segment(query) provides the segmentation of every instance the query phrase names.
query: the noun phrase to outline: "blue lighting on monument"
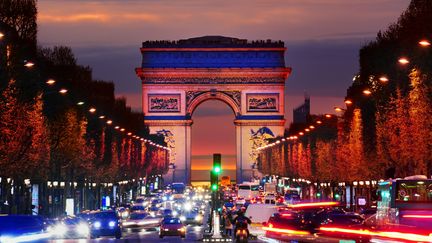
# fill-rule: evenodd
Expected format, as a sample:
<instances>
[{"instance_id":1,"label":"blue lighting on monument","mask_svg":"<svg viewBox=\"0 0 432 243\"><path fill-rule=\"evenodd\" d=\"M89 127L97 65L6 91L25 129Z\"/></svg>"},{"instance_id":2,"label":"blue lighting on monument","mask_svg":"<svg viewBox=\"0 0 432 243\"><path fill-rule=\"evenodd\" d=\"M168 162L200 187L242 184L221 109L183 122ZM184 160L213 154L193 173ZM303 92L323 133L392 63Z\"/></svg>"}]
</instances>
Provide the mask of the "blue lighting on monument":
<instances>
[{"instance_id":1,"label":"blue lighting on monument","mask_svg":"<svg viewBox=\"0 0 432 243\"><path fill-rule=\"evenodd\" d=\"M143 42L143 52L142 67L145 68L274 68L285 67L283 42L262 41L250 42L240 39L225 37L202 37L176 41L165 41ZM187 48L190 50L184 51L178 48ZM212 47L212 50L207 49Z\"/></svg>"}]
</instances>

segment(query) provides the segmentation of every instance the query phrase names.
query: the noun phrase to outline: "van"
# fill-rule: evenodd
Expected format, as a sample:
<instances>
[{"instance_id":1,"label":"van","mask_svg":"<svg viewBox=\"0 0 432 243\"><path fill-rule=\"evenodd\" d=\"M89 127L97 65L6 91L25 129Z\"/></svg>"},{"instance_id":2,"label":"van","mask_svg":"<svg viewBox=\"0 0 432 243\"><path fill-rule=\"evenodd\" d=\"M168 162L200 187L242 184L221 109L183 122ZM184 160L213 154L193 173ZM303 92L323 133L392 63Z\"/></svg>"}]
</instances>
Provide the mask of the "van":
<instances>
[{"instance_id":1,"label":"van","mask_svg":"<svg viewBox=\"0 0 432 243\"><path fill-rule=\"evenodd\" d=\"M247 208L245 214L245 216L251 219L252 223L262 224L263 223L268 221L269 219L273 214L278 212L278 208L276 205L268 204L250 204Z\"/></svg>"},{"instance_id":2,"label":"van","mask_svg":"<svg viewBox=\"0 0 432 243\"><path fill-rule=\"evenodd\" d=\"M238 186L237 197L242 197L246 199L247 200L251 200L251 199L256 197L259 196L259 185L251 184L241 184Z\"/></svg>"}]
</instances>

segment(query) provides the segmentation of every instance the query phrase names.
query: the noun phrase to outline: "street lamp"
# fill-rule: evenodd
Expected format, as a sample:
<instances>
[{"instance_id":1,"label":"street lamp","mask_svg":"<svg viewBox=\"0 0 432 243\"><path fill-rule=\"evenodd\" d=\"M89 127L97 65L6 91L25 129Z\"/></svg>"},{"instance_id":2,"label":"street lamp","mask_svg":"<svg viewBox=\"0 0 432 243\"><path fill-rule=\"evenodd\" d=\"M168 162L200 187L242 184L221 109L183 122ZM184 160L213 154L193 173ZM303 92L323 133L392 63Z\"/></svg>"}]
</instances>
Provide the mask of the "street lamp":
<instances>
[{"instance_id":1,"label":"street lamp","mask_svg":"<svg viewBox=\"0 0 432 243\"><path fill-rule=\"evenodd\" d=\"M103 115L99 116L99 119L104 119L105 117L106 116Z\"/></svg>"},{"instance_id":2,"label":"street lamp","mask_svg":"<svg viewBox=\"0 0 432 243\"><path fill-rule=\"evenodd\" d=\"M389 81L388 77L385 76L381 76L379 79L380 81L384 83Z\"/></svg>"},{"instance_id":3,"label":"street lamp","mask_svg":"<svg viewBox=\"0 0 432 243\"><path fill-rule=\"evenodd\" d=\"M333 116L330 114L326 114L325 117L327 118L331 118Z\"/></svg>"},{"instance_id":4,"label":"street lamp","mask_svg":"<svg viewBox=\"0 0 432 243\"><path fill-rule=\"evenodd\" d=\"M347 105L351 105L353 102L349 99L347 99L343 102Z\"/></svg>"},{"instance_id":5,"label":"street lamp","mask_svg":"<svg viewBox=\"0 0 432 243\"><path fill-rule=\"evenodd\" d=\"M52 79L50 79L45 82L49 85L51 85L55 84L56 81Z\"/></svg>"},{"instance_id":6,"label":"street lamp","mask_svg":"<svg viewBox=\"0 0 432 243\"><path fill-rule=\"evenodd\" d=\"M334 109L336 112L340 112L344 111L344 109L339 107L334 107Z\"/></svg>"},{"instance_id":7,"label":"street lamp","mask_svg":"<svg viewBox=\"0 0 432 243\"><path fill-rule=\"evenodd\" d=\"M77 104L77 105L81 105L80 106L84 104L84 102L83 101L79 101Z\"/></svg>"},{"instance_id":8,"label":"street lamp","mask_svg":"<svg viewBox=\"0 0 432 243\"><path fill-rule=\"evenodd\" d=\"M367 96L371 94L372 93L369 89L365 89L364 91L363 89L363 94L367 95Z\"/></svg>"},{"instance_id":9,"label":"street lamp","mask_svg":"<svg viewBox=\"0 0 432 243\"><path fill-rule=\"evenodd\" d=\"M59 90L59 93L64 94L65 94L69 91L68 90L63 88Z\"/></svg>"},{"instance_id":10,"label":"street lamp","mask_svg":"<svg viewBox=\"0 0 432 243\"><path fill-rule=\"evenodd\" d=\"M409 63L409 60L407 58L403 57L402 57L398 59L398 62L403 65L405 65Z\"/></svg>"},{"instance_id":11,"label":"street lamp","mask_svg":"<svg viewBox=\"0 0 432 243\"><path fill-rule=\"evenodd\" d=\"M109 125L113 124L112 123L112 120L108 120L106 123Z\"/></svg>"},{"instance_id":12,"label":"street lamp","mask_svg":"<svg viewBox=\"0 0 432 243\"><path fill-rule=\"evenodd\" d=\"M92 107L92 108L89 109L89 112L92 113L96 112L96 109Z\"/></svg>"},{"instance_id":13,"label":"street lamp","mask_svg":"<svg viewBox=\"0 0 432 243\"><path fill-rule=\"evenodd\" d=\"M32 68L35 64L33 62L29 61L25 61L25 62L24 66L28 68Z\"/></svg>"},{"instance_id":14,"label":"street lamp","mask_svg":"<svg viewBox=\"0 0 432 243\"><path fill-rule=\"evenodd\" d=\"M319 120L315 122L318 124L322 124L323 123Z\"/></svg>"},{"instance_id":15,"label":"street lamp","mask_svg":"<svg viewBox=\"0 0 432 243\"><path fill-rule=\"evenodd\" d=\"M4 36L4 35L1 31L0 33L0 38L1 40Z\"/></svg>"},{"instance_id":16,"label":"street lamp","mask_svg":"<svg viewBox=\"0 0 432 243\"><path fill-rule=\"evenodd\" d=\"M431 45L431 43L427 40L421 40L420 42L419 40L419 45L423 47L427 47Z\"/></svg>"}]
</instances>

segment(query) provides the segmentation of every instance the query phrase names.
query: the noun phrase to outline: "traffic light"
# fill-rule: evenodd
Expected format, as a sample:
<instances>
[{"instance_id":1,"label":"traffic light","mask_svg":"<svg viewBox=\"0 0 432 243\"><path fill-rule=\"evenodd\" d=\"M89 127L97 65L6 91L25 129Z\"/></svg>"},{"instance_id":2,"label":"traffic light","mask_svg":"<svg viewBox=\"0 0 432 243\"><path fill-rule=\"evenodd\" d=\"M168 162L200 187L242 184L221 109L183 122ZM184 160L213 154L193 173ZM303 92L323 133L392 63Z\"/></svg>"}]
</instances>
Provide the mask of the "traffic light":
<instances>
[{"instance_id":1,"label":"traffic light","mask_svg":"<svg viewBox=\"0 0 432 243\"><path fill-rule=\"evenodd\" d=\"M217 191L218 187L218 185L216 184L212 184L211 189L213 191Z\"/></svg>"},{"instance_id":2,"label":"traffic light","mask_svg":"<svg viewBox=\"0 0 432 243\"><path fill-rule=\"evenodd\" d=\"M213 154L213 172L217 175L219 175L220 174L222 170L221 163L221 154Z\"/></svg>"},{"instance_id":3,"label":"traffic light","mask_svg":"<svg viewBox=\"0 0 432 243\"><path fill-rule=\"evenodd\" d=\"M211 191L213 191L213 192L218 190L218 175L213 171L210 172L211 181L210 179L211 185Z\"/></svg>"}]
</instances>

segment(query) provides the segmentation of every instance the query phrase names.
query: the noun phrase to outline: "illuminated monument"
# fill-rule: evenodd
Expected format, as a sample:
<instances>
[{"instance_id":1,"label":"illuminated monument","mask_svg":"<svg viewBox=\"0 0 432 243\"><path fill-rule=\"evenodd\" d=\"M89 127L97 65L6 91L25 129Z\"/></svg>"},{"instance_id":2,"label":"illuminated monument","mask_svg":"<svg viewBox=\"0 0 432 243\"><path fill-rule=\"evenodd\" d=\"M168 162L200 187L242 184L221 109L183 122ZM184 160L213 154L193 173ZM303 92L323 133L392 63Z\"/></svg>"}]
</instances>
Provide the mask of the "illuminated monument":
<instances>
[{"instance_id":1,"label":"illuminated monument","mask_svg":"<svg viewBox=\"0 0 432 243\"><path fill-rule=\"evenodd\" d=\"M231 108L235 117L234 123L236 127L236 178L238 182L246 181L257 175L256 164L257 153L254 148L262 146L266 138L284 135L284 92L285 82L292 69L285 67L284 54L286 49L283 42L263 41L249 41L241 39L218 36L207 36L176 41L145 41L141 49L142 57L142 66L135 71L142 81L143 111L145 115L145 122L149 127L151 133L163 134L168 145L171 149L170 161L172 165L168 173L165 177L165 182L190 182L191 168L191 137L192 119L194 111L201 103L213 99L221 100Z\"/></svg>"}]
</instances>

